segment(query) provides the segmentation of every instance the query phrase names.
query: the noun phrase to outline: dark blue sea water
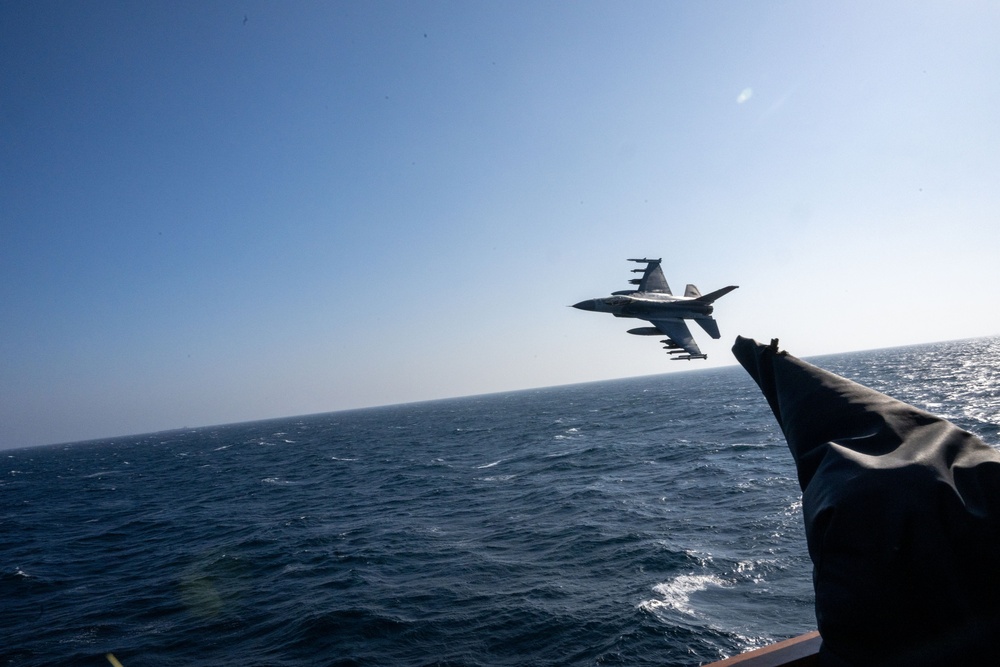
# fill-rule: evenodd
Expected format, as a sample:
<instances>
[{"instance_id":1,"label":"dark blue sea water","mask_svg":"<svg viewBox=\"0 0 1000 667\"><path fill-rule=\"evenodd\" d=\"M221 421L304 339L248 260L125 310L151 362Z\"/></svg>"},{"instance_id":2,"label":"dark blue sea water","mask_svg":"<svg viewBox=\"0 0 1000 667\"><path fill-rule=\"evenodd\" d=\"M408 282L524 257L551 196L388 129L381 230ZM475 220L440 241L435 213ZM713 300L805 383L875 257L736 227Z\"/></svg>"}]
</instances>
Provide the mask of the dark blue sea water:
<instances>
[{"instance_id":1,"label":"dark blue sea water","mask_svg":"<svg viewBox=\"0 0 1000 667\"><path fill-rule=\"evenodd\" d=\"M190 665L698 665L815 628L810 573L794 466L764 400L742 368L729 367L624 380L0 452L0 665L108 665L104 654L113 652L125 667ZM812 362L948 418L994 445L1000 440L1000 337L816 358Z\"/></svg>"}]
</instances>

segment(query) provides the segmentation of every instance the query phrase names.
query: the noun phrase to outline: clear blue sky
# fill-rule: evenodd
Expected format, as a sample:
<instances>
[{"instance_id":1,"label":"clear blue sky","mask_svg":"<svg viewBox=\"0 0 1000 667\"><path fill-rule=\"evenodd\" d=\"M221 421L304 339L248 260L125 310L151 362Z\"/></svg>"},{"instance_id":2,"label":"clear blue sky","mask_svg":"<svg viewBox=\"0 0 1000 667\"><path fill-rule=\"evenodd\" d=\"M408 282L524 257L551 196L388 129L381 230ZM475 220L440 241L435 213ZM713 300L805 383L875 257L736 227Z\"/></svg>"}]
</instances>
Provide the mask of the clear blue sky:
<instances>
[{"instance_id":1,"label":"clear blue sky","mask_svg":"<svg viewBox=\"0 0 1000 667\"><path fill-rule=\"evenodd\" d=\"M1000 334L1000 4L989 2L57 2L12 0L0 3L0 447L24 446L730 364L734 336L777 337L798 356ZM675 291L692 281L704 291L740 284L716 306L722 341L695 332L709 362L670 362L653 340L624 335L629 322L565 307L627 286L630 256L661 257Z\"/></svg>"}]
</instances>

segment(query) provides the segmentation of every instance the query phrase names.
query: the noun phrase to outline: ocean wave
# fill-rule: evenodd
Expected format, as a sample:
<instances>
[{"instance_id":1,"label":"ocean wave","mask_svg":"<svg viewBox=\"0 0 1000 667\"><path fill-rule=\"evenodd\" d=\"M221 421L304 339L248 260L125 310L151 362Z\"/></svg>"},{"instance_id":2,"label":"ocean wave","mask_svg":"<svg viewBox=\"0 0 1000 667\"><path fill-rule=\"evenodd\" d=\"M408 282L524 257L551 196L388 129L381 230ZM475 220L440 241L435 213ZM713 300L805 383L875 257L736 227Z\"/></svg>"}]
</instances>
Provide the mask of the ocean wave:
<instances>
[{"instance_id":1,"label":"ocean wave","mask_svg":"<svg viewBox=\"0 0 1000 667\"><path fill-rule=\"evenodd\" d=\"M36 665L82 664L113 650L125 665L268 664L297 667L316 664L487 665L701 664L814 627L811 570L801 522L801 491L780 431L766 403L739 368L720 368L545 390L228 426L10 453L4 489L0 624L7 662ZM936 405L976 433L997 434L1000 379L980 366L1000 366L1000 347L991 358L972 343L843 356L834 372L869 378L906 399ZM955 367L965 357L978 363Z\"/></svg>"},{"instance_id":2,"label":"ocean wave","mask_svg":"<svg viewBox=\"0 0 1000 667\"><path fill-rule=\"evenodd\" d=\"M641 602L639 606L642 610L655 612L665 608L673 610L689 616L697 617L698 613L691 602L691 596L712 586L725 587L731 584L715 575L709 574L682 574L669 581L655 585L652 590L661 597Z\"/></svg>"}]
</instances>

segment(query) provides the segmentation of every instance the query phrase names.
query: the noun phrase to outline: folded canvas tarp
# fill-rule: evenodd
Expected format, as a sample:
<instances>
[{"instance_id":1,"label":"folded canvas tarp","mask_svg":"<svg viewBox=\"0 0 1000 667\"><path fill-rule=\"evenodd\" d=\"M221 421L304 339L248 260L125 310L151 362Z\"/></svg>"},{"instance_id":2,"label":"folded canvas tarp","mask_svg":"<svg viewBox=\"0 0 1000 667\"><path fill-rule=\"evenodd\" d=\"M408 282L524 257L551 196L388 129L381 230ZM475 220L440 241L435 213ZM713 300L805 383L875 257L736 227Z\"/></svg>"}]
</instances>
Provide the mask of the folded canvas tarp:
<instances>
[{"instance_id":1,"label":"folded canvas tarp","mask_svg":"<svg viewBox=\"0 0 1000 667\"><path fill-rule=\"evenodd\" d=\"M820 654L823 665L918 665L1000 664L1000 454L971 434L941 418L819 368L778 350L776 340L769 346L739 336L732 351L760 388L783 432L794 460L803 494L803 510L808 551L813 562L816 614L823 643Z\"/></svg>"}]
</instances>

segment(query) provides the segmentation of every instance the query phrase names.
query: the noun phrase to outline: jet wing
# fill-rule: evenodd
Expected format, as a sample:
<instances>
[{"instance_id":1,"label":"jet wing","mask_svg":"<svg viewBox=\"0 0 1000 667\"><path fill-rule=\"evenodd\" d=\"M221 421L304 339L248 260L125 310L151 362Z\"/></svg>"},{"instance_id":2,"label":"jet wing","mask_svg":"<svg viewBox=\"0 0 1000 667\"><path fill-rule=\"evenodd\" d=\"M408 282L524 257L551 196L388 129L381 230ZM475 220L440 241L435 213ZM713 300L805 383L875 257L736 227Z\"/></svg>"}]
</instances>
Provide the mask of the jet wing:
<instances>
[{"instance_id":1,"label":"jet wing","mask_svg":"<svg viewBox=\"0 0 1000 667\"><path fill-rule=\"evenodd\" d=\"M687 325L683 319L675 318L661 318L657 319L649 320L655 327L683 349L689 355L696 357L703 357L703 354L693 338Z\"/></svg>"},{"instance_id":2,"label":"jet wing","mask_svg":"<svg viewBox=\"0 0 1000 667\"><path fill-rule=\"evenodd\" d=\"M642 278L630 280L630 283L638 286L637 292L646 292L659 293L671 295L672 293L664 275L660 264L661 260L641 259L631 259L630 261L647 263L646 268L632 270L636 273L643 273Z\"/></svg>"}]
</instances>

